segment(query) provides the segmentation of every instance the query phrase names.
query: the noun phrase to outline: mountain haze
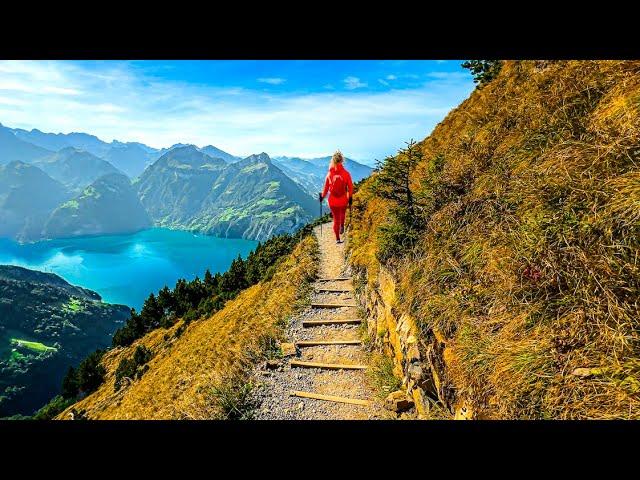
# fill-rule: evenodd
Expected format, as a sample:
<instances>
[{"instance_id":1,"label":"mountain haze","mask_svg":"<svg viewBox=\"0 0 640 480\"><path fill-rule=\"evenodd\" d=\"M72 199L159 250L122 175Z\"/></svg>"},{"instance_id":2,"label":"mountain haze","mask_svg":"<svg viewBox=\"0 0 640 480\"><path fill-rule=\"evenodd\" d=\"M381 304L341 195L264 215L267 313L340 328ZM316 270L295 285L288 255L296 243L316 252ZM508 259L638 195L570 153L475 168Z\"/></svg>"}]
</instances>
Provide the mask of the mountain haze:
<instances>
[{"instance_id":1,"label":"mountain haze","mask_svg":"<svg viewBox=\"0 0 640 480\"><path fill-rule=\"evenodd\" d=\"M40 169L22 162L14 161L4 166L0 165L0 236L13 237L23 241L41 237L44 224L53 210L61 203L70 198L71 194L63 185L50 177Z\"/></svg>"},{"instance_id":2,"label":"mountain haze","mask_svg":"<svg viewBox=\"0 0 640 480\"><path fill-rule=\"evenodd\" d=\"M79 192L98 178L104 175L112 173L122 173L110 163L93 155L93 154L71 147L65 147L49 157L32 162L32 165L37 166L55 180L56 180L72 191Z\"/></svg>"}]
</instances>

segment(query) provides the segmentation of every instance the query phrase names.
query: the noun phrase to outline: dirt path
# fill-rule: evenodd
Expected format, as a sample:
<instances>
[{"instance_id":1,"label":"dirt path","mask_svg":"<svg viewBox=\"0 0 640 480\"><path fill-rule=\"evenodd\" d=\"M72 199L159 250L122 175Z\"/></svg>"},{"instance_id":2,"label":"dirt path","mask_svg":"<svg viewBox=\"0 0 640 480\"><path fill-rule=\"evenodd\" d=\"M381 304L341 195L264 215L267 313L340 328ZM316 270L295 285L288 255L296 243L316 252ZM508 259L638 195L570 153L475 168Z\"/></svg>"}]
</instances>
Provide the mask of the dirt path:
<instances>
[{"instance_id":1,"label":"dirt path","mask_svg":"<svg viewBox=\"0 0 640 480\"><path fill-rule=\"evenodd\" d=\"M313 231L320 244L319 278L349 277L349 280L315 281L312 304L291 321L287 330L288 341L297 343L296 354L285 357L279 366L269 370L264 364L255 372L254 382L256 386L253 394L257 407L253 417L259 419L365 419L386 418L385 412L375 399L365 370L313 368L297 368L291 364L297 361L347 365L366 365L369 357L361 345L336 345L302 346L296 342L307 341L325 341L360 340L360 324L321 325L304 327L302 322L324 320L358 319L357 308L350 306L335 308L316 308L312 305L326 303L354 305L353 288L344 260L344 244L336 244L329 224L324 224L321 237L319 226ZM297 391L371 401L369 405L359 405L291 396L290 391ZM345 289L349 292L323 292L318 289Z\"/></svg>"}]
</instances>

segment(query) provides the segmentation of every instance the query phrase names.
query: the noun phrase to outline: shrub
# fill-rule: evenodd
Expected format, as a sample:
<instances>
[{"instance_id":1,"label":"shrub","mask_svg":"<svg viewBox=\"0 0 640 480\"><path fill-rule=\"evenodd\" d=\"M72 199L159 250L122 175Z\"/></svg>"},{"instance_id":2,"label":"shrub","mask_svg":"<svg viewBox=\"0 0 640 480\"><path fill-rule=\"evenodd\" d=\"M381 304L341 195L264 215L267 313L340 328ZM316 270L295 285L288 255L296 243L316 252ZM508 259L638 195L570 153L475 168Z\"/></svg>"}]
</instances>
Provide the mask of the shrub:
<instances>
[{"instance_id":1,"label":"shrub","mask_svg":"<svg viewBox=\"0 0 640 480\"><path fill-rule=\"evenodd\" d=\"M144 346L137 346L136 350L131 358L125 358L121 360L116 370L114 386L115 391L117 391L121 388L123 379L128 378L132 380L141 378L142 376L148 369L147 362L152 358L152 352Z\"/></svg>"},{"instance_id":2,"label":"shrub","mask_svg":"<svg viewBox=\"0 0 640 480\"><path fill-rule=\"evenodd\" d=\"M222 418L230 420L240 420L249 419L254 406L251 396L252 387L252 383L232 382L225 382L221 385L212 387L211 394L216 403L220 408Z\"/></svg>"},{"instance_id":3,"label":"shrub","mask_svg":"<svg viewBox=\"0 0 640 480\"><path fill-rule=\"evenodd\" d=\"M63 411L75 402L75 398L65 398L59 394L58 396L54 397L50 402L41 408L33 415L32 419L37 420L49 420L53 419Z\"/></svg>"}]
</instances>

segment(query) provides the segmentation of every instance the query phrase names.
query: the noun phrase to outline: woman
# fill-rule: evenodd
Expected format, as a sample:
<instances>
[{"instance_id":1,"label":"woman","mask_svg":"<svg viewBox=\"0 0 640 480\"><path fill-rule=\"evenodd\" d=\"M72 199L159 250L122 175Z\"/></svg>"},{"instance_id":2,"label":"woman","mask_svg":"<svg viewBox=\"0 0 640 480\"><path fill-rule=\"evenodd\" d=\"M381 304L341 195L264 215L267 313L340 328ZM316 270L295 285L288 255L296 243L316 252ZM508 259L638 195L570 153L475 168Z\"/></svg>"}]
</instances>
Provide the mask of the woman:
<instances>
[{"instance_id":1,"label":"woman","mask_svg":"<svg viewBox=\"0 0 640 480\"><path fill-rule=\"evenodd\" d=\"M330 162L330 168L325 180L323 191L319 195L320 203L329 193L328 203L332 213L333 219L333 228L336 238L336 243L341 243L340 234L344 232L344 225L346 210L347 206L352 204L353 186L352 179L350 173L343 167L344 159L342 153L338 150L333 155Z\"/></svg>"}]
</instances>

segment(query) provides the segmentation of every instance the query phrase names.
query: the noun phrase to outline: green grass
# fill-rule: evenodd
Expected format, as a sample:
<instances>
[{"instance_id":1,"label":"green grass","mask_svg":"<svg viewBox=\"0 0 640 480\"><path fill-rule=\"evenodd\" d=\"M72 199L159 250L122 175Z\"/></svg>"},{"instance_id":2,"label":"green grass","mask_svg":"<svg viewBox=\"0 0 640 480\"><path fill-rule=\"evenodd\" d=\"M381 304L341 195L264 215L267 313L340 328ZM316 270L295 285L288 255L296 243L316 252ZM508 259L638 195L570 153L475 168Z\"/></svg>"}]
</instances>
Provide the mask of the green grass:
<instances>
[{"instance_id":1,"label":"green grass","mask_svg":"<svg viewBox=\"0 0 640 480\"><path fill-rule=\"evenodd\" d=\"M373 353L371 360L371 369L367 372L370 378L376 391L376 395L381 399L385 398L388 394L401 388L402 384L402 380L395 375L393 371L394 367L393 360L385 355L378 353Z\"/></svg>"},{"instance_id":2,"label":"green grass","mask_svg":"<svg viewBox=\"0 0 640 480\"><path fill-rule=\"evenodd\" d=\"M77 209L79 208L79 204L77 200L74 199L67 202L62 205L61 208L72 209Z\"/></svg>"},{"instance_id":3,"label":"green grass","mask_svg":"<svg viewBox=\"0 0 640 480\"><path fill-rule=\"evenodd\" d=\"M9 359L10 362L17 362L22 360L26 358L26 356L15 350L11 352Z\"/></svg>"},{"instance_id":4,"label":"green grass","mask_svg":"<svg viewBox=\"0 0 640 480\"><path fill-rule=\"evenodd\" d=\"M26 348L38 352L57 351L56 347L50 347L43 344L39 342L29 341L20 339L12 338L11 340L11 344Z\"/></svg>"},{"instance_id":5,"label":"green grass","mask_svg":"<svg viewBox=\"0 0 640 480\"><path fill-rule=\"evenodd\" d=\"M80 300L72 297L67 304L63 305L63 310L75 313L78 312L83 311L84 309Z\"/></svg>"}]
</instances>

